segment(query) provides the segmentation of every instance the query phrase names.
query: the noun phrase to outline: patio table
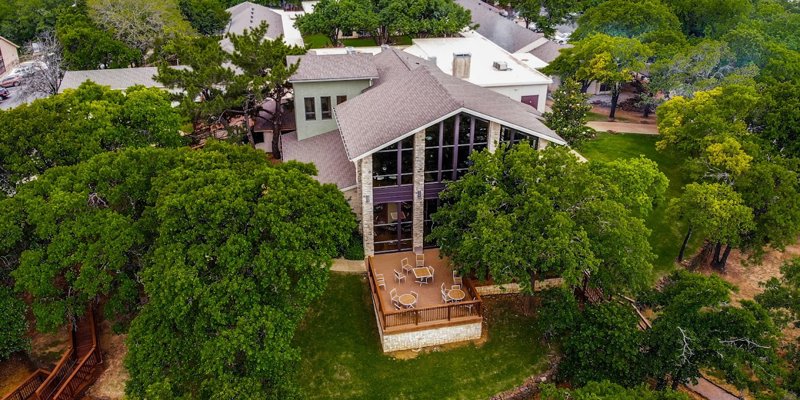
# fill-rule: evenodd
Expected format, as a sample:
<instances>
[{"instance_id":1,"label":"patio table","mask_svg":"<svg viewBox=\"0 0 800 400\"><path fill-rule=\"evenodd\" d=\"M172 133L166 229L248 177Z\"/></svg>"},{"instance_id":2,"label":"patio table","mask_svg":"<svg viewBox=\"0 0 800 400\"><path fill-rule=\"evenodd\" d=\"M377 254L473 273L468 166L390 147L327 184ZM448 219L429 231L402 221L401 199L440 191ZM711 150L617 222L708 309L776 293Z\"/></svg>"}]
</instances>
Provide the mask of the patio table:
<instances>
[{"instance_id":1,"label":"patio table","mask_svg":"<svg viewBox=\"0 0 800 400\"><path fill-rule=\"evenodd\" d=\"M412 305L413 305L416 299L412 294L406 293L408 294L403 294L399 296L398 301L400 304L407 308Z\"/></svg>"},{"instance_id":2,"label":"patio table","mask_svg":"<svg viewBox=\"0 0 800 400\"><path fill-rule=\"evenodd\" d=\"M454 300L459 301L463 300L465 297L465 293L463 290L459 289L452 289L447 292L448 297L449 297Z\"/></svg>"},{"instance_id":3,"label":"patio table","mask_svg":"<svg viewBox=\"0 0 800 400\"><path fill-rule=\"evenodd\" d=\"M413 269L413 272L415 277L417 281L424 279L427 281L428 278L432 278L433 275L430 272L428 268L424 267L418 267Z\"/></svg>"}]
</instances>

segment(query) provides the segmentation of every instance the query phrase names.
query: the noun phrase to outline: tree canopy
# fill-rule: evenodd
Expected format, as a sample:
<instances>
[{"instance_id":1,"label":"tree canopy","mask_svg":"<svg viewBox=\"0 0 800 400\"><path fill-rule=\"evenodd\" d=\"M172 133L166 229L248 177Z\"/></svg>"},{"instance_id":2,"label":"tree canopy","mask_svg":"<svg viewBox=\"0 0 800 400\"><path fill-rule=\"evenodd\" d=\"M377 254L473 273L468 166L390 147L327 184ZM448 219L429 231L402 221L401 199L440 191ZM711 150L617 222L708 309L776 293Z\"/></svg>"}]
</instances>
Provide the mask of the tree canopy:
<instances>
[{"instance_id":1,"label":"tree canopy","mask_svg":"<svg viewBox=\"0 0 800 400\"><path fill-rule=\"evenodd\" d=\"M195 30L204 35L214 35L222 33L231 17L220 0L179 0L179 5L181 12Z\"/></svg>"},{"instance_id":2,"label":"tree canopy","mask_svg":"<svg viewBox=\"0 0 800 400\"><path fill-rule=\"evenodd\" d=\"M167 94L161 89L137 87L130 88L124 93L87 82L75 90L68 90L61 94L22 105L7 111L0 111L0 126L4 127L0 132L0 186L5 191L11 191L22 182L41 174L48 168L75 164L102 152L127 147L161 146L174 147L182 144L183 140L179 133L181 118L171 106Z\"/></svg>"},{"instance_id":3,"label":"tree canopy","mask_svg":"<svg viewBox=\"0 0 800 400\"><path fill-rule=\"evenodd\" d=\"M640 38L644 35L653 32L666 31L680 31L680 22L671 9L658 0L635 1L629 0L608 0L595 7L589 9L578 19L578 27L570 37L574 40L579 40L587 37L594 33L601 33L613 36L618 36L632 38Z\"/></svg>"},{"instance_id":4,"label":"tree canopy","mask_svg":"<svg viewBox=\"0 0 800 400\"><path fill-rule=\"evenodd\" d=\"M18 290L31 295L38 330L52 330L84 312L87 305L104 298L107 317L123 322L131 320L126 364L131 376L126 389L131 398L220 398L288 398L293 392L291 369L298 355L291 345L292 336L309 303L324 290L331 261L356 227L353 214L340 191L332 185L321 185L309 175L317 173L314 167L295 163L273 165L264 153L249 147L210 143L203 150L144 148L102 153L74 166L50 168L35 180L21 186L14 196L0 201L0 225L10 230L0 243L3 259L18 260L12 273Z\"/></svg>"},{"instance_id":5,"label":"tree canopy","mask_svg":"<svg viewBox=\"0 0 800 400\"><path fill-rule=\"evenodd\" d=\"M523 143L511 147L502 146L494 153L480 152L471 157L473 164L465 177L449 184L441 196L444 203L433 216L434 228L431 236L442 250L463 273L474 273L480 277L491 276L495 282L506 283L514 280L521 284L525 293L532 294L536 280L546 274L562 276L567 287L582 284L586 272L590 273L590 284L612 292L633 290L647 286L654 256L647 241L649 230L645 227L640 213L649 211L666 188L667 181L652 161L641 159L603 164L582 164L564 148L550 147L540 152Z\"/></svg>"},{"instance_id":6,"label":"tree canopy","mask_svg":"<svg viewBox=\"0 0 800 400\"><path fill-rule=\"evenodd\" d=\"M586 126L588 113L592 107L588 103L589 96L580 91L581 88L579 83L572 79L568 79L552 94L553 102L550 111L543 114L546 124L570 144L574 146L586 139L594 136L594 130Z\"/></svg>"},{"instance_id":7,"label":"tree canopy","mask_svg":"<svg viewBox=\"0 0 800 400\"><path fill-rule=\"evenodd\" d=\"M141 51L130 47L115 38L108 32L98 27L88 16L78 13L71 13L60 16L56 28L56 35L63 48L63 59L65 70L88 70L104 68L123 68L140 63L143 57Z\"/></svg>"}]
</instances>

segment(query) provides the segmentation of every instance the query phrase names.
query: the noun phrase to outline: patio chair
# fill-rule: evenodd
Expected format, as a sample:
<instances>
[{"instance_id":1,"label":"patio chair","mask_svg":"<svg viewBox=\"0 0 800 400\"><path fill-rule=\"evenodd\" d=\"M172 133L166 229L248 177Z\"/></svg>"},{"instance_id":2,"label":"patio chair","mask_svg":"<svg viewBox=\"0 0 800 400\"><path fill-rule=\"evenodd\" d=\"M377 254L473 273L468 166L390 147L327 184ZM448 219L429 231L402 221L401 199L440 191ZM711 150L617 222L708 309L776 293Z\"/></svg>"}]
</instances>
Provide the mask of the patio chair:
<instances>
[{"instance_id":1,"label":"patio chair","mask_svg":"<svg viewBox=\"0 0 800 400\"><path fill-rule=\"evenodd\" d=\"M408 258L404 258L402 259L401 260L401 267L403 271L407 274L413 270L413 268L409 262Z\"/></svg>"},{"instance_id":2,"label":"patio chair","mask_svg":"<svg viewBox=\"0 0 800 400\"><path fill-rule=\"evenodd\" d=\"M454 284L462 285L463 284L462 279L462 277L458 275L456 271L454 269L453 274L453 280Z\"/></svg>"},{"instance_id":3,"label":"patio chair","mask_svg":"<svg viewBox=\"0 0 800 400\"><path fill-rule=\"evenodd\" d=\"M461 289L461 285L455 284L451 286L451 290L456 290L456 289L460 290Z\"/></svg>"},{"instance_id":4,"label":"patio chair","mask_svg":"<svg viewBox=\"0 0 800 400\"><path fill-rule=\"evenodd\" d=\"M435 271L434 267L433 266L429 266L427 267L429 271L431 276L430 277L431 281L434 281L435 279L434 275Z\"/></svg>"},{"instance_id":5,"label":"patio chair","mask_svg":"<svg viewBox=\"0 0 800 400\"><path fill-rule=\"evenodd\" d=\"M385 279L383 274L376 274L375 277L375 281L378 287L383 287L385 291L386 288Z\"/></svg>"},{"instance_id":6,"label":"patio chair","mask_svg":"<svg viewBox=\"0 0 800 400\"><path fill-rule=\"evenodd\" d=\"M396 310L401 310L402 308L402 307L398 300L394 299L392 300L392 304Z\"/></svg>"},{"instance_id":7,"label":"patio chair","mask_svg":"<svg viewBox=\"0 0 800 400\"><path fill-rule=\"evenodd\" d=\"M406 276L406 275L403 274L396 270L394 270L393 269L395 278L398 282L399 283L405 280Z\"/></svg>"},{"instance_id":8,"label":"patio chair","mask_svg":"<svg viewBox=\"0 0 800 400\"><path fill-rule=\"evenodd\" d=\"M419 298L419 294L414 291L410 291L410 294L414 297L414 301L411 305L410 308L414 308L416 305Z\"/></svg>"},{"instance_id":9,"label":"patio chair","mask_svg":"<svg viewBox=\"0 0 800 400\"><path fill-rule=\"evenodd\" d=\"M445 286L443 282L440 287L441 296L444 303L449 303L451 300L445 288Z\"/></svg>"},{"instance_id":10,"label":"patio chair","mask_svg":"<svg viewBox=\"0 0 800 400\"><path fill-rule=\"evenodd\" d=\"M396 301L399 297L397 294L397 290L398 289L394 288L390 291L390 297L393 302Z\"/></svg>"},{"instance_id":11,"label":"patio chair","mask_svg":"<svg viewBox=\"0 0 800 400\"><path fill-rule=\"evenodd\" d=\"M424 254L422 253L418 254L416 254L416 267L423 267L424 265Z\"/></svg>"}]
</instances>

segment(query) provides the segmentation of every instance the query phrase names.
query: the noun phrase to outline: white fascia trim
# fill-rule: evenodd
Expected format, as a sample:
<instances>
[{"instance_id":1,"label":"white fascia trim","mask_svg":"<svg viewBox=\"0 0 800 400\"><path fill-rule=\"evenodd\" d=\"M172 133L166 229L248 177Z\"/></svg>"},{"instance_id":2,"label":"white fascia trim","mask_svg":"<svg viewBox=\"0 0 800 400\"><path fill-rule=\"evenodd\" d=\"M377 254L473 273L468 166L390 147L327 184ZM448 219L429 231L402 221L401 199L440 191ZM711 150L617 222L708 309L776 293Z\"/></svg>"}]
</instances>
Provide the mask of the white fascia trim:
<instances>
[{"instance_id":1,"label":"white fascia trim","mask_svg":"<svg viewBox=\"0 0 800 400\"><path fill-rule=\"evenodd\" d=\"M371 83L374 79L378 79L379 77L376 76L372 77L368 77L346 78L320 79L304 80L289 80L287 81L294 84L301 83L299 84L306 83L310 83L331 82L352 81L365 80L369 80Z\"/></svg>"},{"instance_id":2,"label":"white fascia trim","mask_svg":"<svg viewBox=\"0 0 800 400\"><path fill-rule=\"evenodd\" d=\"M391 141L385 143L363 154L350 160L355 162L380 150L385 147L401 141L415 133L427 128L446 119L464 112L472 115L478 117L504 125L513 129L521 131L559 145L567 145L565 141L545 135L493 117L462 107L420 127L406 133Z\"/></svg>"},{"instance_id":3,"label":"white fascia trim","mask_svg":"<svg viewBox=\"0 0 800 400\"><path fill-rule=\"evenodd\" d=\"M354 185L343 188L338 189L342 192L346 192L346 191L354 189L358 187L358 185Z\"/></svg>"}]
</instances>

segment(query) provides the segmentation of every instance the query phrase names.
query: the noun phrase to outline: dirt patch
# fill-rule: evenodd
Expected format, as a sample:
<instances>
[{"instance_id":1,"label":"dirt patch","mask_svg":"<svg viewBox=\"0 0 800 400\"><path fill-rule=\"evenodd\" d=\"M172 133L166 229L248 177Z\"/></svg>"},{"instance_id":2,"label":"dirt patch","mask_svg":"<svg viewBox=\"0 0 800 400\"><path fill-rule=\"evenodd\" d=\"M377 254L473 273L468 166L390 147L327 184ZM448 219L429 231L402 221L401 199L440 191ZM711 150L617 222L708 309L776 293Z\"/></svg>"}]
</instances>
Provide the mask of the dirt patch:
<instances>
[{"instance_id":1,"label":"dirt patch","mask_svg":"<svg viewBox=\"0 0 800 400\"><path fill-rule=\"evenodd\" d=\"M126 335L113 333L109 323L106 321L101 324L99 342L103 357L104 369L94 384L87 390L87 395L96 400L110 400L123 399L125 394L125 385L130 376L124 366L123 361L127 352L127 347L125 343Z\"/></svg>"},{"instance_id":2,"label":"dirt patch","mask_svg":"<svg viewBox=\"0 0 800 400\"><path fill-rule=\"evenodd\" d=\"M34 331L30 332L31 340L31 350L30 357L34 364L39 368L52 369L61 358L66 351L70 344L69 341L68 326L64 326L54 333L42 333Z\"/></svg>"},{"instance_id":3,"label":"dirt patch","mask_svg":"<svg viewBox=\"0 0 800 400\"><path fill-rule=\"evenodd\" d=\"M37 369L35 365L27 356L19 354L20 355L15 355L0 364L0 399L15 389L21 384Z\"/></svg>"}]
</instances>

